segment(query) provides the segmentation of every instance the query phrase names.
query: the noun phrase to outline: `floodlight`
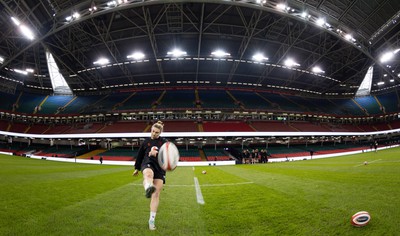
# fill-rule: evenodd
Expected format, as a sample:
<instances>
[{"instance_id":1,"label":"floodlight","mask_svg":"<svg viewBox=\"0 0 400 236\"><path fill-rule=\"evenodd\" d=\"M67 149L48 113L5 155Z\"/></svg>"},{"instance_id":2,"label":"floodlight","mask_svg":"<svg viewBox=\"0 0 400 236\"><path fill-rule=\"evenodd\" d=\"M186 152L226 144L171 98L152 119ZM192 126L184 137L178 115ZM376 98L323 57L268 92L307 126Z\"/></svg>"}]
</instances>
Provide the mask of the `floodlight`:
<instances>
[{"instance_id":1,"label":"floodlight","mask_svg":"<svg viewBox=\"0 0 400 236\"><path fill-rule=\"evenodd\" d=\"M15 25L19 26L21 24L19 20L14 17L11 17L11 18Z\"/></svg>"},{"instance_id":2,"label":"floodlight","mask_svg":"<svg viewBox=\"0 0 400 236\"><path fill-rule=\"evenodd\" d=\"M71 16L67 16L65 19L67 20L65 21L70 21L74 19L78 19L80 16L81 15L77 12L74 12ZM89 11L92 11L90 9L92 8L90 8Z\"/></svg>"},{"instance_id":3,"label":"floodlight","mask_svg":"<svg viewBox=\"0 0 400 236\"><path fill-rule=\"evenodd\" d=\"M383 54L380 59L380 60L382 63L385 62L389 61L394 57L394 53L392 52L388 52L384 54Z\"/></svg>"},{"instance_id":4,"label":"floodlight","mask_svg":"<svg viewBox=\"0 0 400 236\"><path fill-rule=\"evenodd\" d=\"M31 40L35 39L34 38L34 35L32 31L25 25L21 24L21 23L17 18L13 17L11 17L12 20L15 25L19 26L19 28L24 36Z\"/></svg>"},{"instance_id":5,"label":"floodlight","mask_svg":"<svg viewBox=\"0 0 400 236\"><path fill-rule=\"evenodd\" d=\"M288 58L284 63L285 66L290 67L296 66L300 66L300 64L296 63L292 58Z\"/></svg>"},{"instance_id":6,"label":"floodlight","mask_svg":"<svg viewBox=\"0 0 400 236\"><path fill-rule=\"evenodd\" d=\"M355 42L356 41L351 34L346 34L345 37L346 40Z\"/></svg>"},{"instance_id":7,"label":"floodlight","mask_svg":"<svg viewBox=\"0 0 400 236\"><path fill-rule=\"evenodd\" d=\"M312 68L312 72L317 73L325 73L325 71L323 71L319 66L315 66Z\"/></svg>"},{"instance_id":8,"label":"floodlight","mask_svg":"<svg viewBox=\"0 0 400 236\"><path fill-rule=\"evenodd\" d=\"M400 49L396 49L396 50L391 51L383 54L380 59L381 62L383 63L391 60L392 58L393 60L394 55L400 51Z\"/></svg>"},{"instance_id":9,"label":"floodlight","mask_svg":"<svg viewBox=\"0 0 400 236\"><path fill-rule=\"evenodd\" d=\"M80 14L78 12L74 12L76 13L73 13L72 17L76 19L80 17Z\"/></svg>"},{"instance_id":10,"label":"floodlight","mask_svg":"<svg viewBox=\"0 0 400 236\"><path fill-rule=\"evenodd\" d=\"M96 61L92 63L94 64L97 65L95 64L104 65L109 63L109 60L106 58L101 58Z\"/></svg>"},{"instance_id":11,"label":"floodlight","mask_svg":"<svg viewBox=\"0 0 400 236\"><path fill-rule=\"evenodd\" d=\"M137 60L143 59L145 56L143 53L139 52L136 52L132 54L127 56L128 59L132 59L130 58Z\"/></svg>"},{"instance_id":12,"label":"floodlight","mask_svg":"<svg viewBox=\"0 0 400 236\"><path fill-rule=\"evenodd\" d=\"M24 35L26 37L31 40L35 39L34 38L34 35L32 31L26 26L24 25L20 25L20 29L21 31Z\"/></svg>"},{"instance_id":13,"label":"floodlight","mask_svg":"<svg viewBox=\"0 0 400 236\"><path fill-rule=\"evenodd\" d=\"M306 12L302 12L301 15L303 18L311 18L311 15Z\"/></svg>"},{"instance_id":14,"label":"floodlight","mask_svg":"<svg viewBox=\"0 0 400 236\"><path fill-rule=\"evenodd\" d=\"M376 84L378 85L384 85L386 83L382 81L381 81Z\"/></svg>"},{"instance_id":15,"label":"floodlight","mask_svg":"<svg viewBox=\"0 0 400 236\"><path fill-rule=\"evenodd\" d=\"M111 1L107 2L107 4L108 7L113 7L117 6L117 2L115 1Z\"/></svg>"},{"instance_id":16,"label":"floodlight","mask_svg":"<svg viewBox=\"0 0 400 236\"><path fill-rule=\"evenodd\" d=\"M318 19L317 19L316 23L318 26L322 26L326 23L325 20L326 19L320 18Z\"/></svg>"},{"instance_id":17,"label":"floodlight","mask_svg":"<svg viewBox=\"0 0 400 236\"><path fill-rule=\"evenodd\" d=\"M268 58L266 57L264 57L264 55L260 53L258 53L252 56L253 60L257 61L268 60Z\"/></svg>"},{"instance_id":18,"label":"floodlight","mask_svg":"<svg viewBox=\"0 0 400 236\"><path fill-rule=\"evenodd\" d=\"M280 10L285 10L287 6L284 4L277 4L276 7Z\"/></svg>"},{"instance_id":19,"label":"floodlight","mask_svg":"<svg viewBox=\"0 0 400 236\"><path fill-rule=\"evenodd\" d=\"M187 54L185 51L181 51L180 49L174 49L174 50L167 52L167 56L168 55L175 57L183 56Z\"/></svg>"},{"instance_id":20,"label":"floodlight","mask_svg":"<svg viewBox=\"0 0 400 236\"><path fill-rule=\"evenodd\" d=\"M4 62L4 58L0 56L0 63L3 63Z\"/></svg>"},{"instance_id":21,"label":"floodlight","mask_svg":"<svg viewBox=\"0 0 400 236\"><path fill-rule=\"evenodd\" d=\"M221 57L230 56L230 53L227 53L221 50L217 50L213 52L210 54L217 57Z\"/></svg>"},{"instance_id":22,"label":"floodlight","mask_svg":"<svg viewBox=\"0 0 400 236\"><path fill-rule=\"evenodd\" d=\"M97 10L97 7L95 6L93 6L88 9L90 10L88 11L93 12Z\"/></svg>"},{"instance_id":23,"label":"floodlight","mask_svg":"<svg viewBox=\"0 0 400 236\"><path fill-rule=\"evenodd\" d=\"M17 69L14 69L14 72L25 75L29 74L27 73L29 72Z\"/></svg>"}]
</instances>

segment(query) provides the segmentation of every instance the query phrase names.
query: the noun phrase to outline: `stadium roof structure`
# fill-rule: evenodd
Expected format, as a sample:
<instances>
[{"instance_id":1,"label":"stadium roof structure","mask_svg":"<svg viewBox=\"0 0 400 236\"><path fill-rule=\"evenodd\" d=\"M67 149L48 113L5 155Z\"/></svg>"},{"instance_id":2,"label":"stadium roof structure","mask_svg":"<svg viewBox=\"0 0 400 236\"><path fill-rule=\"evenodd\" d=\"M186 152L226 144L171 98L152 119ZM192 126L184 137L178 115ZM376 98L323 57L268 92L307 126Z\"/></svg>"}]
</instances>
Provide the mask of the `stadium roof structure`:
<instances>
[{"instance_id":1,"label":"stadium roof structure","mask_svg":"<svg viewBox=\"0 0 400 236\"><path fill-rule=\"evenodd\" d=\"M84 1L68 0L0 0L0 82L0 91L13 93L23 88L52 93L52 86L46 52L52 55L60 72L73 92L83 92L191 86L212 86L224 88L267 89L299 94L320 96L327 95L353 96L362 82L369 68L373 65L372 93L388 89L396 89L400 82L400 55L394 55L392 60L384 63L380 61L381 55L400 48L400 0L290 0L284 1L272 0L198 0L194 1L128 0L103 1L97 0ZM177 49L186 53L176 57L170 53ZM28 39L21 32L27 28L31 30ZM101 59L107 59L106 64L93 64ZM214 53L219 50L227 53L221 57ZM284 64L289 57L294 64ZM34 71L25 73L28 68Z\"/></svg>"}]
</instances>

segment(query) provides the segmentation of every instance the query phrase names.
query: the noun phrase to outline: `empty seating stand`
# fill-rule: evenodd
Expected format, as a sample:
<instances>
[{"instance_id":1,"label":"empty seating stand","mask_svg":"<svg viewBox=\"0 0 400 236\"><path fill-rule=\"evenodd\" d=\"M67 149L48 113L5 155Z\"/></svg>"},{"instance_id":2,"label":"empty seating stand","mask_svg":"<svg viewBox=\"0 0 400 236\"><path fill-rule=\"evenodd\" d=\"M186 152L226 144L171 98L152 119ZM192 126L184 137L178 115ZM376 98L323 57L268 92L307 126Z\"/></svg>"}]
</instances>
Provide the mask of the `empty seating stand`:
<instances>
[{"instance_id":1,"label":"empty seating stand","mask_svg":"<svg viewBox=\"0 0 400 236\"><path fill-rule=\"evenodd\" d=\"M221 109L226 109L237 108L240 106L237 104L235 104L233 99L223 90L203 90L199 89L198 92L202 108Z\"/></svg>"},{"instance_id":2,"label":"empty seating stand","mask_svg":"<svg viewBox=\"0 0 400 236\"><path fill-rule=\"evenodd\" d=\"M92 159L99 160L101 156L103 159L104 160L123 161L133 161L135 158L137 154L137 150L132 150L131 148L127 148L119 147L118 148L114 148L98 154L90 158Z\"/></svg>"},{"instance_id":3,"label":"empty seating stand","mask_svg":"<svg viewBox=\"0 0 400 236\"><path fill-rule=\"evenodd\" d=\"M242 131L246 132L250 132L254 131L249 125L244 122L238 121L206 121L204 122L203 123L203 127L204 131L209 132L238 132Z\"/></svg>"},{"instance_id":4,"label":"empty seating stand","mask_svg":"<svg viewBox=\"0 0 400 236\"><path fill-rule=\"evenodd\" d=\"M230 160L230 157L226 154L225 154L223 150L210 148L203 148L203 150L206 156L208 162L209 161L225 161Z\"/></svg>"},{"instance_id":5,"label":"empty seating stand","mask_svg":"<svg viewBox=\"0 0 400 236\"><path fill-rule=\"evenodd\" d=\"M367 96L363 97L358 97L354 98L355 101L366 110L368 114L372 115L377 114L383 114L383 112L381 109L381 108L374 97L370 96Z\"/></svg>"},{"instance_id":6,"label":"empty seating stand","mask_svg":"<svg viewBox=\"0 0 400 236\"><path fill-rule=\"evenodd\" d=\"M185 161L189 162L194 161L201 161L200 153L199 152L198 148L190 148L186 149L185 147L178 147L179 149L180 157L180 161Z\"/></svg>"}]
</instances>

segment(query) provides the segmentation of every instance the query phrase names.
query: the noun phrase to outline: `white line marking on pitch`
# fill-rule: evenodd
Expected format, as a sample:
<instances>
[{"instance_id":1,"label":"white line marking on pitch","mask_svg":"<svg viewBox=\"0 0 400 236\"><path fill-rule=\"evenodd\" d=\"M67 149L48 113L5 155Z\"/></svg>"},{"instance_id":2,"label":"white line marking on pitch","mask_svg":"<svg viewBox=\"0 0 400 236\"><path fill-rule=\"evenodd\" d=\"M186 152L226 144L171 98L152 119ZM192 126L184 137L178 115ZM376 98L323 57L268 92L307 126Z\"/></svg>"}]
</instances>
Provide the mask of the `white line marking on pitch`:
<instances>
[{"instance_id":1,"label":"white line marking on pitch","mask_svg":"<svg viewBox=\"0 0 400 236\"><path fill-rule=\"evenodd\" d=\"M368 162L368 164L376 162L381 160L383 159L379 159L372 161ZM366 164L360 164L353 167L358 167Z\"/></svg>"},{"instance_id":2,"label":"white line marking on pitch","mask_svg":"<svg viewBox=\"0 0 400 236\"><path fill-rule=\"evenodd\" d=\"M205 204L203 196L201 192L200 186L198 181L197 177L194 177L195 188L196 192L197 202L202 205L204 205Z\"/></svg>"}]
</instances>

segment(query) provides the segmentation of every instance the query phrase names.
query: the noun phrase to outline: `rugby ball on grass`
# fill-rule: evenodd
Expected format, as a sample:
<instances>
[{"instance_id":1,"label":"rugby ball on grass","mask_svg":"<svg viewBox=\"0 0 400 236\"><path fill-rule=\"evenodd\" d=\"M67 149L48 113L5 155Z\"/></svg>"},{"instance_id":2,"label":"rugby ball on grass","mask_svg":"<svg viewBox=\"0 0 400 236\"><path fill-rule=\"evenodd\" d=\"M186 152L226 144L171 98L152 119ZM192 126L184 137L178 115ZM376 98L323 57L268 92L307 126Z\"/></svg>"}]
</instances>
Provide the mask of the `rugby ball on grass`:
<instances>
[{"instance_id":1,"label":"rugby ball on grass","mask_svg":"<svg viewBox=\"0 0 400 236\"><path fill-rule=\"evenodd\" d=\"M166 171L172 171L176 168L179 161L180 156L179 151L175 144L171 142L168 141L161 146L158 152L158 161L161 168Z\"/></svg>"},{"instance_id":2,"label":"rugby ball on grass","mask_svg":"<svg viewBox=\"0 0 400 236\"><path fill-rule=\"evenodd\" d=\"M362 227L368 224L371 218L370 214L366 211L362 211L355 213L351 218L351 224L354 226L358 227Z\"/></svg>"}]
</instances>

